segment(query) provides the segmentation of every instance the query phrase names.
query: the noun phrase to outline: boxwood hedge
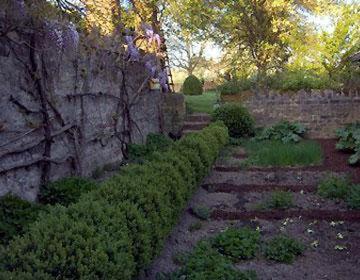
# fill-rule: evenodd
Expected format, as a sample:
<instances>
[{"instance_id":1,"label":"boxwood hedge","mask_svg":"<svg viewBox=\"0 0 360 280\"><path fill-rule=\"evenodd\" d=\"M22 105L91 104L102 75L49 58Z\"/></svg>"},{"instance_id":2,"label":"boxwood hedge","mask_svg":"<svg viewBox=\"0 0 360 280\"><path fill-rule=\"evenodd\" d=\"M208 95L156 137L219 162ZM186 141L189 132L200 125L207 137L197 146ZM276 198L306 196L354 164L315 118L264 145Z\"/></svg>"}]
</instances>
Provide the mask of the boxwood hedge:
<instances>
[{"instance_id":1,"label":"boxwood hedge","mask_svg":"<svg viewBox=\"0 0 360 280\"><path fill-rule=\"evenodd\" d=\"M161 249L164 241L172 229L187 201L203 177L208 172L220 149L228 140L227 128L221 123L214 123L201 132L189 135L173 144L170 148L163 152L155 153L151 159L142 164L132 164L121 170L118 174L104 182L102 186L83 195L79 201L66 207L58 205L53 207L48 213L42 214L23 236L15 237L7 247L0 247L0 279L132 279L142 270L147 267Z\"/></svg>"}]
</instances>

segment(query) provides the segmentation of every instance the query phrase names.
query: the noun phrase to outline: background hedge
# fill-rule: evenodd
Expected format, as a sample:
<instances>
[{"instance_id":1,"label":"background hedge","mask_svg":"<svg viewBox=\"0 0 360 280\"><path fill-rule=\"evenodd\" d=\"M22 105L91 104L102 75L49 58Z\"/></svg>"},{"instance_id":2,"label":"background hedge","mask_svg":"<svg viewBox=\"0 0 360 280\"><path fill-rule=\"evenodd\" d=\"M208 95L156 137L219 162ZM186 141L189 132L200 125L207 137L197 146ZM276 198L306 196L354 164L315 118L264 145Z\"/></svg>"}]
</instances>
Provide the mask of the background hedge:
<instances>
[{"instance_id":1,"label":"background hedge","mask_svg":"<svg viewBox=\"0 0 360 280\"><path fill-rule=\"evenodd\" d=\"M66 207L58 205L52 208L49 213L43 214L31 226L27 233L12 240L8 247L1 247L0 266L0 279L133 279L142 269L146 268L161 249L164 241L173 227L191 195L202 179L207 174L219 151L228 141L227 128L221 123L214 123L199 133L191 134L176 142L167 151L154 153L152 159L142 164L130 164L115 176L108 180L100 187L83 195L78 202Z\"/></svg>"}]
</instances>

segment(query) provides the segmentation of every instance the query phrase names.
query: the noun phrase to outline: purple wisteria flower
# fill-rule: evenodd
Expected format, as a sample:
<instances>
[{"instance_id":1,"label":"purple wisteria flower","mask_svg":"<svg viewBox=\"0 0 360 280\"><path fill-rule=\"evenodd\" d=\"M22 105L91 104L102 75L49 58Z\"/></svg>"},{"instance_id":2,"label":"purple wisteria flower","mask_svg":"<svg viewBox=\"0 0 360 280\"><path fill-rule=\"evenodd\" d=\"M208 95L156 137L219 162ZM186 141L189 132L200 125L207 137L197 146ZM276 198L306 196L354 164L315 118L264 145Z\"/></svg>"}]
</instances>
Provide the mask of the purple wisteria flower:
<instances>
[{"instance_id":1,"label":"purple wisteria flower","mask_svg":"<svg viewBox=\"0 0 360 280\"><path fill-rule=\"evenodd\" d=\"M152 27L144 23L143 28L145 32L145 35L147 39L149 44L151 44L155 43L159 49L161 46L161 39L160 35L155 33L152 28Z\"/></svg>"},{"instance_id":2,"label":"purple wisteria flower","mask_svg":"<svg viewBox=\"0 0 360 280\"><path fill-rule=\"evenodd\" d=\"M63 40L65 49L67 49L76 52L78 48L79 42L79 34L77 30L75 25L71 22L64 28L63 33Z\"/></svg>"},{"instance_id":3,"label":"purple wisteria flower","mask_svg":"<svg viewBox=\"0 0 360 280\"><path fill-rule=\"evenodd\" d=\"M48 41L54 44L55 44L56 50L59 53L63 52L64 44L63 30L61 25L56 21L47 21L44 23L45 39Z\"/></svg>"},{"instance_id":4,"label":"purple wisteria flower","mask_svg":"<svg viewBox=\"0 0 360 280\"><path fill-rule=\"evenodd\" d=\"M125 36L125 41L128 47L127 52L128 50L129 61L139 61L140 59L140 53L137 47L135 46L134 41L132 36Z\"/></svg>"}]
</instances>

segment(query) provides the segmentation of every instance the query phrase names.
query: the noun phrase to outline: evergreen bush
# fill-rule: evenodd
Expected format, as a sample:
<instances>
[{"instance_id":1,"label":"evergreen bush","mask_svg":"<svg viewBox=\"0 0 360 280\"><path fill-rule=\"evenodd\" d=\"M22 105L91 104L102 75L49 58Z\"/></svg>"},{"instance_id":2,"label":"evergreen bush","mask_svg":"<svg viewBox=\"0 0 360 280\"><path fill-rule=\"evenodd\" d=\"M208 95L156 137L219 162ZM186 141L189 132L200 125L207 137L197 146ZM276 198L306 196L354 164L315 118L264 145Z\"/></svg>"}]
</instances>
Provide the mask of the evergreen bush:
<instances>
[{"instance_id":1,"label":"evergreen bush","mask_svg":"<svg viewBox=\"0 0 360 280\"><path fill-rule=\"evenodd\" d=\"M227 129L222 123L214 123L199 133L185 137L172 145L166 151L154 153L153 157L142 164L130 164L113 177L105 181L102 186L83 195L78 202L71 204L67 207L56 205L48 213L40 215L37 221L29 226L27 233L12 240L7 247L1 248L0 261L0 279L53 279L133 279L143 269L147 267L152 259L159 253L166 238L177 221L181 212L202 178L207 174L219 151L228 141Z\"/></svg>"},{"instance_id":2,"label":"evergreen bush","mask_svg":"<svg viewBox=\"0 0 360 280\"><path fill-rule=\"evenodd\" d=\"M185 95L201 95L203 92L203 85L199 79L195 76L193 75L189 75L185 80L183 84L182 90Z\"/></svg>"}]
</instances>

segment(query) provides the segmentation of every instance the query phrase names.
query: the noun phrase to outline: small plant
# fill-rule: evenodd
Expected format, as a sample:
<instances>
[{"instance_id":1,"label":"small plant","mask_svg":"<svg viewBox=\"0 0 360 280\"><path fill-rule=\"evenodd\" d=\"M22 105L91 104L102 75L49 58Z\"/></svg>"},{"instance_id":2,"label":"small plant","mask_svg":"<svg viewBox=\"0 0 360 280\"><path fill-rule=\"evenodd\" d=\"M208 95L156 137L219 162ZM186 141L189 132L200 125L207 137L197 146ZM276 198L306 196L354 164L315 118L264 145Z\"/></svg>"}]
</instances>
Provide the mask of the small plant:
<instances>
[{"instance_id":1,"label":"small plant","mask_svg":"<svg viewBox=\"0 0 360 280\"><path fill-rule=\"evenodd\" d=\"M98 184L88 179L77 177L70 177L58 180L41 187L39 195L39 201L44 204L49 204L53 205L56 204L60 204L64 206L68 206L72 203L77 202L82 194L96 189Z\"/></svg>"},{"instance_id":2,"label":"small plant","mask_svg":"<svg viewBox=\"0 0 360 280\"><path fill-rule=\"evenodd\" d=\"M294 239L284 235L279 235L268 241L265 247L265 257L270 260L273 260L279 262L292 264L296 257L303 254L304 250L304 245L300 242Z\"/></svg>"},{"instance_id":3,"label":"small plant","mask_svg":"<svg viewBox=\"0 0 360 280\"><path fill-rule=\"evenodd\" d=\"M229 131L229 135L236 138L248 136L254 136L254 120L246 108L239 105L231 104L225 104L215 110L213 116L214 120L221 121L228 127Z\"/></svg>"},{"instance_id":4,"label":"small plant","mask_svg":"<svg viewBox=\"0 0 360 280\"><path fill-rule=\"evenodd\" d=\"M299 142L302 138L306 131L306 129L302 124L298 123L293 123L286 121L282 121L268 128L265 128L262 132L257 138L260 140L279 140L283 142L284 143L295 142L295 143Z\"/></svg>"},{"instance_id":5,"label":"small plant","mask_svg":"<svg viewBox=\"0 0 360 280\"><path fill-rule=\"evenodd\" d=\"M266 208L275 209L285 209L289 208L293 206L293 197L292 193L283 191L276 191L272 193L269 199L265 202L265 206Z\"/></svg>"},{"instance_id":6,"label":"small plant","mask_svg":"<svg viewBox=\"0 0 360 280\"><path fill-rule=\"evenodd\" d=\"M345 199L349 192L350 188L349 189L350 183L348 179L344 177L340 177L332 175L330 175L323 179L319 184L317 193L321 196L326 198L335 199Z\"/></svg>"},{"instance_id":7,"label":"small plant","mask_svg":"<svg viewBox=\"0 0 360 280\"><path fill-rule=\"evenodd\" d=\"M203 92L203 86L201 82L196 76L192 75L189 75L185 80L183 84L183 93L186 95L201 95Z\"/></svg>"},{"instance_id":8,"label":"small plant","mask_svg":"<svg viewBox=\"0 0 360 280\"><path fill-rule=\"evenodd\" d=\"M189 226L188 230L191 232L194 232L200 230L202 227L202 223L198 221L198 222L193 223Z\"/></svg>"},{"instance_id":9,"label":"small plant","mask_svg":"<svg viewBox=\"0 0 360 280\"><path fill-rule=\"evenodd\" d=\"M192 211L194 215L198 218L202 220L208 220L210 218L211 212L210 208L206 206L199 205L199 206L192 207Z\"/></svg>"},{"instance_id":10,"label":"small plant","mask_svg":"<svg viewBox=\"0 0 360 280\"><path fill-rule=\"evenodd\" d=\"M43 207L40 205L23 200L12 195L8 194L3 197L1 197L0 202L0 243L5 244L14 236L22 234L25 230L27 226L31 223L35 221Z\"/></svg>"},{"instance_id":11,"label":"small plant","mask_svg":"<svg viewBox=\"0 0 360 280\"><path fill-rule=\"evenodd\" d=\"M337 149L341 150L350 151L354 152L354 154L350 156L349 161L350 164L356 164L360 162L360 122L350 124L343 128L337 130L336 133L339 138L339 140L336 146Z\"/></svg>"},{"instance_id":12,"label":"small plant","mask_svg":"<svg viewBox=\"0 0 360 280\"><path fill-rule=\"evenodd\" d=\"M258 231L245 227L246 228L239 229L231 228L220 234L213 239L212 245L222 254L234 261L246 259L253 259L256 253L259 248L260 238L260 234Z\"/></svg>"},{"instance_id":13,"label":"small plant","mask_svg":"<svg viewBox=\"0 0 360 280\"><path fill-rule=\"evenodd\" d=\"M215 280L223 279L230 280L256 280L257 278L255 271L240 271L234 268L231 262L226 258L213 249L209 243L205 241L201 241L187 257L186 264L177 271L169 275L163 275L157 279L178 280L182 279Z\"/></svg>"},{"instance_id":14,"label":"small plant","mask_svg":"<svg viewBox=\"0 0 360 280\"><path fill-rule=\"evenodd\" d=\"M351 187L346 200L349 207L355 209L360 209L360 185L353 185Z\"/></svg>"}]
</instances>

